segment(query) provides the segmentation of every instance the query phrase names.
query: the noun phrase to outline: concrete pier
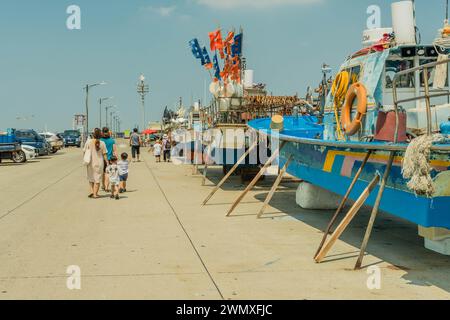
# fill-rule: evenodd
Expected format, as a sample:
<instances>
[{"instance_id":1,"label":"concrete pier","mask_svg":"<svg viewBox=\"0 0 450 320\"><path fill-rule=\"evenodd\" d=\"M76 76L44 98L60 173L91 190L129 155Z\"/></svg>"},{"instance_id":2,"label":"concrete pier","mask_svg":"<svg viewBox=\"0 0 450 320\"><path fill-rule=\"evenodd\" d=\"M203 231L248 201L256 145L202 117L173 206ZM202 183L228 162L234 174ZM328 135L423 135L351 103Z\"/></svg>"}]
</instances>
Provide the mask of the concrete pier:
<instances>
[{"instance_id":1,"label":"concrete pier","mask_svg":"<svg viewBox=\"0 0 450 320\"><path fill-rule=\"evenodd\" d=\"M145 152L141 163L132 163L128 191L119 202L106 197L95 201L89 198L80 149L66 149L49 159L41 158L24 165L0 164L1 193L0 211L0 299L450 299L450 258L425 249L423 239L417 235L417 226L382 213L376 223L365 260L365 270L353 271L369 214L367 209L357 217L322 265L314 264L313 257L325 227L334 211L310 211L299 208L295 202L296 185L284 185L276 194L263 219L256 220L256 216L271 185L270 177L248 194L232 218L225 218L226 210L244 187L238 177L231 179L205 207L200 204L221 177L221 168L210 168L207 186L201 187L202 176L192 176L192 167L165 163L157 164L149 153ZM69 266L79 266L81 274L81 290L70 290L67 286ZM378 274L380 288L366 285Z\"/></svg>"}]
</instances>

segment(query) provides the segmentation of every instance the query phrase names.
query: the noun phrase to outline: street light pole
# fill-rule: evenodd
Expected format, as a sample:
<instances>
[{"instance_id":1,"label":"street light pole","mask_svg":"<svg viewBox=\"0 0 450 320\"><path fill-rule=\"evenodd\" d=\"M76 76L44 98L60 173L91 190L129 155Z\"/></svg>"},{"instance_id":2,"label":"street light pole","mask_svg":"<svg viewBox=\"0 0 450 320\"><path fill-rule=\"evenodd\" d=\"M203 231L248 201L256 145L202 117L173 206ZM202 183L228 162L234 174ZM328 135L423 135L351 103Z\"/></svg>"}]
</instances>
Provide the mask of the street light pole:
<instances>
[{"instance_id":1,"label":"street light pole","mask_svg":"<svg viewBox=\"0 0 450 320\"><path fill-rule=\"evenodd\" d=\"M113 118L114 124L113 123L114 129L115 134L116 132L116 137L119 129L119 116L115 115Z\"/></svg>"},{"instance_id":2,"label":"street light pole","mask_svg":"<svg viewBox=\"0 0 450 320\"><path fill-rule=\"evenodd\" d=\"M103 81L103 82L98 83L89 85L88 83L84 88L86 92L85 105L86 118L85 119L85 131L84 136L85 134L84 140L85 138L84 142L86 142L88 133L89 131L89 94L90 88L91 88L102 85L106 85L107 83Z\"/></svg>"},{"instance_id":3,"label":"street light pole","mask_svg":"<svg viewBox=\"0 0 450 320\"><path fill-rule=\"evenodd\" d=\"M102 126L102 104L103 102L114 98L115 97L108 97L104 98L99 98L99 105L100 107L99 112L100 110L99 115L99 127L101 130Z\"/></svg>"},{"instance_id":4,"label":"street light pole","mask_svg":"<svg viewBox=\"0 0 450 320\"><path fill-rule=\"evenodd\" d=\"M110 127L113 128L114 128L114 124L113 113L115 112L111 111L110 114Z\"/></svg>"},{"instance_id":5,"label":"street light pole","mask_svg":"<svg viewBox=\"0 0 450 320\"><path fill-rule=\"evenodd\" d=\"M112 125L109 124L108 119L108 111L111 109L113 109L117 107L118 106L115 105L111 106L106 106L105 109L105 117L106 115L105 122L105 126L110 127L108 128L112 129Z\"/></svg>"},{"instance_id":6,"label":"street light pole","mask_svg":"<svg viewBox=\"0 0 450 320\"><path fill-rule=\"evenodd\" d=\"M142 126L141 131L146 129L146 121L145 102L145 97L148 92L149 94L149 86L145 84L145 77L142 73L139 78L139 82L137 87L137 91L140 96L141 96L142 120Z\"/></svg>"},{"instance_id":7,"label":"street light pole","mask_svg":"<svg viewBox=\"0 0 450 320\"><path fill-rule=\"evenodd\" d=\"M83 142L87 141L87 137L89 130L89 85L86 85L85 89L86 91L85 109L86 114L85 123L85 130L83 138Z\"/></svg>"}]
</instances>

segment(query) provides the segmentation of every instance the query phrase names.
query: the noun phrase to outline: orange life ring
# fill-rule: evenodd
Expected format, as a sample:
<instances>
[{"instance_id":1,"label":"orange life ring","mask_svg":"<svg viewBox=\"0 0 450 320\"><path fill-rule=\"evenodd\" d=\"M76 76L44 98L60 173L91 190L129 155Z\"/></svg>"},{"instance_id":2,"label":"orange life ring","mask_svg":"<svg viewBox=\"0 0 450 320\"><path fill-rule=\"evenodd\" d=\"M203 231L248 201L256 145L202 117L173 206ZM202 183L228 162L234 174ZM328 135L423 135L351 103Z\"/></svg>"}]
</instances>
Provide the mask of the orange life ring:
<instances>
[{"instance_id":1,"label":"orange life ring","mask_svg":"<svg viewBox=\"0 0 450 320\"><path fill-rule=\"evenodd\" d=\"M357 82L351 85L346 95L345 103L342 110L341 115L341 123L345 132L348 136L352 136L360 130L361 126L361 122L363 118L367 112L367 90L362 83ZM357 109L356 115L352 121L351 117L353 104L356 98L358 100Z\"/></svg>"}]
</instances>

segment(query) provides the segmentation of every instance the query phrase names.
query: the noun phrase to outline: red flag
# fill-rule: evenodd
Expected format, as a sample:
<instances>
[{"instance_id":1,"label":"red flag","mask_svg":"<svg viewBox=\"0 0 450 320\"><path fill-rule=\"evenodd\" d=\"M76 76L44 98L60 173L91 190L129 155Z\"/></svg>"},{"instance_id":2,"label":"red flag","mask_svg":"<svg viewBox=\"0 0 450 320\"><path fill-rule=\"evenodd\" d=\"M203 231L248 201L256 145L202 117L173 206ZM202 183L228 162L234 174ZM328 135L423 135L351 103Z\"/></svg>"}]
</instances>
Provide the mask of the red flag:
<instances>
[{"instance_id":1,"label":"red flag","mask_svg":"<svg viewBox=\"0 0 450 320\"><path fill-rule=\"evenodd\" d=\"M233 63L231 67L231 79L235 81L240 82L241 75L240 71L240 65L239 60L235 59L233 59Z\"/></svg>"},{"instance_id":2,"label":"red flag","mask_svg":"<svg viewBox=\"0 0 450 320\"><path fill-rule=\"evenodd\" d=\"M225 51L227 55L231 55L232 53L232 49L231 51L232 46L234 43L234 32L229 32L224 42L225 50Z\"/></svg>"},{"instance_id":3,"label":"red flag","mask_svg":"<svg viewBox=\"0 0 450 320\"><path fill-rule=\"evenodd\" d=\"M221 32L221 30L220 29L213 32L209 33L210 41L210 47L211 51L213 51L217 50L222 51L224 46L223 43Z\"/></svg>"}]
</instances>

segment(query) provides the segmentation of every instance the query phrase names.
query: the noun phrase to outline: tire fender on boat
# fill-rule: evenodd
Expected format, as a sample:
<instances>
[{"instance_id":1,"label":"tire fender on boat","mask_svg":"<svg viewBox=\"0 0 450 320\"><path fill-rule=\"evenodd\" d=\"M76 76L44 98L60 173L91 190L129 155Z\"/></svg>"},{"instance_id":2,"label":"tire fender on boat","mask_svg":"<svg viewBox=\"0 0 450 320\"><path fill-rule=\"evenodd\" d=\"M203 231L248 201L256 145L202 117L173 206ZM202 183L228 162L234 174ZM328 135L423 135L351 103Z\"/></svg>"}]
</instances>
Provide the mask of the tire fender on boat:
<instances>
[{"instance_id":1,"label":"tire fender on boat","mask_svg":"<svg viewBox=\"0 0 450 320\"><path fill-rule=\"evenodd\" d=\"M352 84L347 92L345 103L342 109L341 116L341 122L345 132L348 136L352 136L360 130L362 118L366 115L367 111L367 90L363 84L359 82ZM354 119L351 118L352 110L355 99L358 100L356 117L355 115Z\"/></svg>"}]
</instances>

